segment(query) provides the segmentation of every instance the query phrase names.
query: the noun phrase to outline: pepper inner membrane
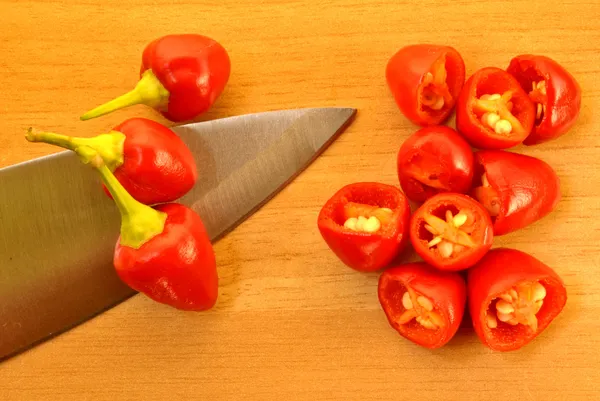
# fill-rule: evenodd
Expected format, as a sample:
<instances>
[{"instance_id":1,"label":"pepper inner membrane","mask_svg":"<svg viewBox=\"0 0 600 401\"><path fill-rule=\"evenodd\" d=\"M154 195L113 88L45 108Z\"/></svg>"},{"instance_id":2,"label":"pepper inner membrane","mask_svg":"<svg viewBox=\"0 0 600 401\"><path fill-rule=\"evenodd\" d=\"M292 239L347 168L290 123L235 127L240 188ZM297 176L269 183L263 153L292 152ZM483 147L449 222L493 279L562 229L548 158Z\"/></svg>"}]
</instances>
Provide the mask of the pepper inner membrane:
<instances>
[{"instance_id":1,"label":"pepper inner membrane","mask_svg":"<svg viewBox=\"0 0 600 401\"><path fill-rule=\"evenodd\" d=\"M538 328L538 314L542 308L547 294L545 286L539 281L524 281L516 284L506 291L498 295L491 303L486 313L486 324L490 330L498 330L505 329L511 326L523 325L529 328L535 333Z\"/></svg>"},{"instance_id":2,"label":"pepper inner membrane","mask_svg":"<svg viewBox=\"0 0 600 401\"><path fill-rule=\"evenodd\" d=\"M427 242L428 247L430 251L439 254L439 256L446 259L476 245L471 236L475 229L475 216L469 209L460 209L454 205L444 205L438 207L431 212L424 214L423 218L424 220L420 227L419 233L419 237Z\"/></svg>"},{"instance_id":3,"label":"pepper inner membrane","mask_svg":"<svg viewBox=\"0 0 600 401\"><path fill-rule=\"evenodd\" d=\"M514 105L512 101L513 92L509 90L502 93L484 93L475 99L473 109L477 117L483 125L492 130L499 135L508 135L513 132L523 132L524 128L520 122L512 113Z\"/></svg>"},{"instance_id":4,"label":"pepper inner membrane","mask_svg":"<svg viewBox=\"0 0 600 401\"><path fill-rule=\"evenodd\" d=\"M538 125L543 119L546 113L546 106L548 97L547 94L547 81L534 67L521 64L518 71L513 74L523 89L527 92L530 99L535 104L536 114L535 124Z\"/></svg>"},{"instance_id":5,"label":"pepper inner membrane","mask_svg":"<svg viewBox=\"0 0 600 401\"><path fill-rule=\"evenodd\" d=\"M493 222L500 215L501 207L501 201L500 196L496 190L491 185L488 180L486 171L482 171L478 181L473 190L473 197L486 208Z\"/></svg>"},{"instance_id":6,"label":"pepper inner membrane","mask_svg":"<svg viewBox=\"0 0 600 401\"><path fill-rule=\"evenodd\" d=\"M420 101L424 108L434 111L440 111L446 106L452 104L453 98L447 82L448 76L446 56L442 55L433 63L430 70L422 78Z\"/></svg>"}]
</instances>

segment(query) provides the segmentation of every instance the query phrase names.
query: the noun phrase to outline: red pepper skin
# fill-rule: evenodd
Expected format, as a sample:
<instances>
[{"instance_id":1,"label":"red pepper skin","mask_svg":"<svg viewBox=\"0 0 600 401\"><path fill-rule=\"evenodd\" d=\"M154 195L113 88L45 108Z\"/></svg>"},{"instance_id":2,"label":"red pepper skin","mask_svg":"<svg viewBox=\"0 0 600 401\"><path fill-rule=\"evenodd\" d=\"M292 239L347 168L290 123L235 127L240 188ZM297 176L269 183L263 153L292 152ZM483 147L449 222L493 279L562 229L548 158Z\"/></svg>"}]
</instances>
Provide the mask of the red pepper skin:
<instances>
[{"instance_id":1,"label":"red pepper skin","mask_svg":"<svg viewBox=\"0 0 600 401\"><path fill-rule=\"evenodd\" d=\"M467 272L468 302L469 309L475 331L483 344L496 351L511 351L519 349L529 343L542 332L559 315L567 301L567 293L563 281L551 268L532 256L521 251L504 248L499 248L491 251L475 266ZM520 324L513 326L501 323L496 329L490 329L486 323L486 313L493 300L519 282L530 282L539 280L546 289L546 296L542 307L537 314L538 328L534 332L531 327Z\"/></svg>"},{"instance_id":2,"label":"red pepper skin","mask_svg":"<svg viewBox=\"0 0 600 401\"><path fill-rule=\"evenodd\" d=\"M453 193L441 193L430 198L425 202L413 213L410 223L410 237L413 247L418 255L427 263L442 271L458 271L466 269L474 265L491 249L494 235L490 215L482 205L472 198L466 195ZM462 229L469 229L471 238L475 244L470 249L466 247L459 252L455 252L449 257L444 257L435 249L427 245L435 237L425 229L426 221L426 215L435 215L443 220L446 210L451 210L455 216L460 210L470 216Z\"/></svg>"},{"instance_id":3,"label":"red pepper skin","mask_svg":"<svg viewBox=\"0 0 600 401\"><path fill-rule=\"evenodd\" d=\"M442 347L453 338L460 326L466 306L466 285L464 279L457 273L441 272L422 262L398 265L387 269L381 274L378 284L378 298L390 325L403 337L425 348L434 349ZM434 306L434 310L440 314L445 326L434 330L426 329L414 320L406 324L399 324L398 319L402 313L406 311L401 300L407 286L431 300Z\"/></svg>"},{"instance_id":4,"label":"red pepper skin","mask_svg":"<svg viewBox=\"0 0 600 401\"><path fill-rule=\"evenodd\" d=\"M431 44L414 44L402 48L390 58L386 67L386 80L397 105L404 116L415 124L422 126L439 125L448 119L454 107L456 100L465 81L465 66L463 58L457 50L451 47ZM422 100L425 74L431 71L435 64L440 58L445 58L444 64L447 74L446 82L449 95L448 100L440 110L425 109Z\"/></svg>"},{"instance_id":5,"label":"red pepper skin","mask_svg":"<svg viewBox=\"0 0 600 401\"><path fill-rule=\"evenodd\" d=\"M344 264L353 269L363 272L370 272L379 270L389 264L406 246L408 242L408 225L410 217L410 207L408 201L402 192L396 187L379 183L366 182L349 184L337 191L323 206L318 217L318 226L320 233L329 247ZM344 227L345 220L348 218L346 208L352 202L383 208L389 208L393 211L387 222L382 222L382 227L378 232L372 233L353 231Z\"/></svg>"},{"instance_id":6,"label":"red pepper skin","mask_svg":"<svg viewBox=\"0 0 600 401\"><path fill-rule=\"evenodd\" d=\"M542 118L533 128L532 133L522 142L526 145L533 145L543 143L557 138L568 132L576 122L580 113L581 103L581 90L580 86L573 76L562 66L554 60L548 57L539 55L524 54L513 58L506 71L517 79L524 90L529 93L530 98L536 103L542 103L546 110ZM546 95L532 91L532 83L545 81Z\"/></svg>"},{"instance_id":7,"label":"red pepper skin","mask_svg":"<svg viewBox=\"0 0 600 401\"><path fill-rule=\"evenodd\" d=\"M523 142L531 132L535 118L535 109L533 103L515 78L505 71L495 67L486 67L475 72L467 81L463 87L456 105L456 128L467 140L473 147L484 149L503 149L513 147ZM511 112L523 127L521 133L515 129L509 134L497 134L489 127L483 124L474 111L475 99L485 94L505 93L512 90L512 98L513 108Z\"/></svg>"},{"instance_id":8,"label":"red pepper skin","mask_svg":"<svg viewBox=\"0 0 600 401\"><path fill-rule=\"evenodd\" d=\"M190 120L195 118L209 109L224 90L230 75L231 66L230 59L226 50L220 43L206 36L195 34L176 34L164 36L153 41L147 45L143 52L140 73L140 78L145 71L150 69L170 94L167 109L160 112L168 119L175 122Z\"/></svg>"},{"instance_id":9,"label":"red pepper skin","mask_svg":"<svg viewBox=\"0 0 600 401\"><path fill-rule=\"evenodd\" d=\"M121 245L119 236L115 250L113 262L118 275L128 285L135 290L143 293L155 301L183 310L192 311L202 311L212 308L216 302L218 294L218 279L215 256L211 243L200 217L188 207L175 203L157 205L154 209L168 214L163 232L149 240L137 249Z\"/></svg>"},{"instance_id":10,"label":"red pepper skin","mask_svg":"<svg viewBox=\"0 0 600 401\"><path fill-rule=\"evenodd\" d=\"M435 194L444 192L467 193L471 188L473 176L473 153L468 143L454 130L445 126L435 126L420 129L401 144L397 159L398 178L403 191L410 200L417 202L423 202Z\"/></svg>"},{"instance_id":11,"label":"red pepper skin","mask_svg":"<svg viewBox=\"0 0 600 401\"><path fill-rule=\"evenodd\" d=\"M125 134L125 140L123 144L123 163L114 171L114 175L135 199L145 204L151 204L171 202L181 197L193 188L198 176L197 167L192 153L182 140L170 129L157 122L142 118L131 118L116 126L113 130ZM105 194L111 195L104 185Z\"/></svg>"},{"instance_id":12,"label":"red pepper skin","mask_svg":"<svg viewBox=\"0 0 600 401\"><path fill-rule=\"evenodd\" d=\"M550 165L539 159L530 156L499 150L484 150L475 153L476 177L480 177L485 173L490 184L497 194L500 201L500 213L493 220L494 236L500 236L521 229L541 219L553 211L561 199L560 184L560 179Z\"/></svg>"}]
</instances>

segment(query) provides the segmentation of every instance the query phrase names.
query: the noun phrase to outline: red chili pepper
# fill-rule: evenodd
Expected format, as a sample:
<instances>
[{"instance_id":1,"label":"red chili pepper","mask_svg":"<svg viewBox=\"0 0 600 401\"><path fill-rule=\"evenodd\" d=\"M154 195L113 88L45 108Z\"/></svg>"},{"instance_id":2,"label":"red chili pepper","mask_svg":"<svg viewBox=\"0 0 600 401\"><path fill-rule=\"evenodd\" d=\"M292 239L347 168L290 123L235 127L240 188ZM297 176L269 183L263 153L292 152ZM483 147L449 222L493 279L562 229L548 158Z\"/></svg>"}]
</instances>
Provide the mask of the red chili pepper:
<instances>
[{"instance_id":1,"label":"red chili pepper","mask_svg":"<svg viewBox=\"0 0 600 401\"><path fill-rule=\"evenodd\" d=\"M378 183L365 182L349 184L338 191L327 201L321 210L318 219L318 229L329 247L341 260L346 265L358 271L369 272L379 270L391 262L405 247L408 242L408 224L410 216L410 209L407 199L398 188L389 185Z\"/></svg>"},{"instance_id":2,"label":"red chili pepper","mask_svg":"<svg viewBox=\"0 0 600 401\"><path fill-rule=\"evenodd\" d=\"M198 311L210 309L216 302L218 294L218 279L214 251L201 219L195 212L186 206L176 203L167 203L152 207L142 204L130 196L104 163L98 152L86 146L81 146L75 149L84 163L89 163L98 171L104 183L110 192L121 214L121 226L120 235L116 243L113 262L117 273L122 280L133 289L143 293L155 301L183 310Z\"/></svg>"},{"instance_id":3,"label":"red chili pepper","mask_svg":"<svg viewBox=\"0 0 600 401\"><path fill-rule=\"evenodd\" d=\"M494 236L500 236L521 229L541 219L553 211L561 198L559 178L551 166L539 159L530 156L499 150L487 150L475 152L475 186L473 192L473 197L483 204L492 217Z\"/></svg>"},{"instance_id":4,"label":"red chili pepper","mask_svg":"<svg viewBox=\"0 0 600 401\"><path fill-rule=\"evenodd\" d=\"M90 147L98 152L107 166L131 195L140 202L147 204L154 204L174 201L187 193L194 185L198 176L196 164L192 153L182 140L170 129L154 121L142 118L133 118L125 121L106 134L102 134L92 138L78 138L52 133L29 131L26 138L31 142L44 142L72 150L83 145ZM110 196L105 186L104 191Z\"/></svg>"},{"instance_id":5,"label":"red chili pepper","mask_svg":"<svg viewBox=\"0 0 600 401\"><path fill-rule=\"evenodd\" d=\"M403 337L417 344L430 349L440 348L447 343L456 333L461 323L466 304L466 286L463 278L457 273L437 271L425 263L420 262L401 265L385 270L380 277L378 285L378 298L390 325Z\"/></svg>"},{"instance_id":6,"label":"red chili pepper","mask_svg":"<svg viewBox=\"0 0 600 401\"><path fill-rule=\"evenodd\" d=\"M466 195L451 193L443 193L431 197L416 210L412 217L410 224L410 237L413 246L418 255L422 257L424 261L441 270L448 271L456 271L466 269L472 266L477 262L488 252L492 245L493 237L492 222L486 209L478 202Z\"/></svg>"},{"instance_id":7,"label":"red chili pepper","mask_svg":"<svg viewBox=\"0 0 600 401\"><path fill-rule=\"evenodd\" d=\"M230 75L230 60L225 48L213 39L198 34L181 34L163 36L149 43L143 51L139 82L133 90L84 114L81 119L86 120L104 115L119 109L138 104L144 104L160 111L164 117L172 121L183 121L193 119L208 110L224 90Z\"/></svg>"},{"instance_id":8,"label":"red chili pepper","mask_svg":"<svg viewBox=\"0 0 600 401\"><path fill-rule=\"evenodd\" d=\"M397 159L398 176L402 189L409 199L418 202L423 202L435 194L445 192L466 193L471 187L473 175L473 153L468 143L454 130L445 126L435 126L421 129L404 141L399 151Z\"/></svg>"},{"instance_id":9,"label":"red chili pepper","mask_svg":"<svg viewBox=\"0 0 600 401\"><path fill-rule=\"evenodd\" d=\"M532 145L542 143L557 138L570 130L575 123L579 115L581 106L581 88L573 76L562 66L554 60L546 56L525 54L515 57L510 62L507 72L514 76L525 91L529 93L529 97L536 107L536 116L535 125L531 133L524 141L524 145Z\"/></svg>"},{"instance_id":10,"label":"red chili pepper","mask_svg":"<svg viewBox=\"0 0 600 401\"><path fill-rule=\"evenodd\" d=\"M522 142L531 132L535 117L535 107L525 91L521 87L516 79L505 71L495 67L487 67L477 71L466 82L460 94L456 108L456 126L459 132L475 147L486 149L500 149L512 147Z\"/></svg>"},{"instance_id":11,"label":"red chili pepper","mask_svg":"<svg viewBox=\"0 0 600 401\"><path fill-rule=\"evenodd\" d=\"M468 304L475 331L482 342L491 349L499 351L509 351L516 350L529 343L543 331L559 314L566 303L567 295L563 281L551 268L532 256L518 250L501 248L492 250L475 266L468 271Z\"/></svg>"},{"instance_id":12,"label":"red chili pepper","mask_svg":"<svg viewBox=\"0 0 600 401\"><path fill-rule=\"evenodd\" d=\"M414 123L421 126L437 125L442 123L448 118L454 107L457 98L465 81L465 64L459 52L450 46L443 46L428 44L418 44L404 47L391 57L386 68L386 79L397 104L403 114Z\"/></svg>"}]
</instances>

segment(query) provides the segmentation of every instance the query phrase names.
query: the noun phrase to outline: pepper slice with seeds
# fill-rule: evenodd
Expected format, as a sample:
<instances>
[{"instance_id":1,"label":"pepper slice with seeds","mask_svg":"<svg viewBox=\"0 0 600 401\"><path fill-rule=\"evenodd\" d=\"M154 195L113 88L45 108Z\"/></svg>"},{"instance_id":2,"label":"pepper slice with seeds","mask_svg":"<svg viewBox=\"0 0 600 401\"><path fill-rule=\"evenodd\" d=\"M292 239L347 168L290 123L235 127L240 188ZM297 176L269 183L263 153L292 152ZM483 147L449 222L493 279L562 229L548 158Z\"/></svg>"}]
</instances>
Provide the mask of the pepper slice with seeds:
<instances>
[{"instance_id":1,"label":"pepper slice with seeds","mask_svg":"<svg viewBox=\"0 0 600 401\"><path fill-rule=\"evenodd\" d=\"M477 71L469 78L462 89L456 105L456 128L467 140L472 146L482 149L503 149L513 147L524 141L532 130L536 114L534 104L515 78L503 70L495 67L487 67Z\"/></svg>"},{"instance_id":2,"label":"pepper slice with seeds","mask_svg":"<svg viewBox=\"0 0 600 401\"><path fill-rule=\"evenodd\" d=\"M430 349L439 348L446 344L456 333L460 325L466 304L466 286L463 278L457 273L439 271L422 262L394 266L384 271L380 277L378 285L378 298L390 325L403 337L417 344Z\"/></svg>"},{"instance_id":3,"label":"pepper slice with seeds","mask_svg":"<svg viewBox=\"0 0 600 401\"><path fill-rule=\"evenodd\" d=\"M441 193L430 198L412 215L410 226L410 238L415 251L428 263L441 270L452 271L464 270L472 266L483 257L492 245L493 237L492 222L489 214L483 206L469 196L453 193Z\"/></svg>"},{"instance_id":4,"label":"pepper slice with seeds","mask_svg":"<svg viewBox=\"0 0 600 401\"><path fill-rule=\"evenodd\" d=\"M469 309L475 331L483 343L491 349L499 351L510 351L519 349L533 340L558 316L566 303L567 295L563 281L551 268L529 254L514 249L498 248L487 253L482 260L468 271L467 280Z\"/></svg>"},{"instance_id":5,"label":"pepper slice with seeds","mask_svg":"<svg viewBox=\"0 0 600 401\"><path fill-rule=\"evenodd\" d=\"M318 219L318 227L322 236L329 247L344 264L358 271L369 272L378 270L386 266L404 249L408 242L408 226L410 215L410 209L407 198L397 187L379 183L369 182L360 182L347 185L335 193L325 204L321 210Z\"/></svg>"},{"instance_id":6,"label":"pepper slice with seeds","mask_svg":"<svg viewBox=\"0 0 600 401\"><path fill-rule=\"evenodd\" d=\"M500 236L521 229L541 219L554 210L561 198L559 178L551 166L542 160L529 156L501 150L484 150L475 153L475 174L474 187L472 194L490 213L493 224L494 236Z\"/></svg>"}]
</instances>

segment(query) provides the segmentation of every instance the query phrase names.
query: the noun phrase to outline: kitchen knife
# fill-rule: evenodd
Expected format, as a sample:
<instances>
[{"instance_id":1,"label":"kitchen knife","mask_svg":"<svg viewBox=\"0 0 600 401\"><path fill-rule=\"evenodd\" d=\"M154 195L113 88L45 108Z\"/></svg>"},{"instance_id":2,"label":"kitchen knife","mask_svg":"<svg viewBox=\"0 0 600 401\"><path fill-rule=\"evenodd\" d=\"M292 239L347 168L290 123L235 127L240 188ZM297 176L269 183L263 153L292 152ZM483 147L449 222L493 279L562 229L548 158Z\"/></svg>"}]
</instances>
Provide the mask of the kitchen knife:
<instances>
[{"instance_id":1,"label":"kitchen knife","mask_svg":"<svg viewBox=\"0 0 600 401\"><path fill-rule=\"evenodd\" d=\"M120 281L112 264L113 251L119 234L120 218L116 206L101 190L99 177L92 168L82 164L72 151L63 152L0 169L0 360L6 359L83 322L128 298L136 293ZM272 197L307 166L338 136L354 117L356 110L349 108L314 108L267 112L171 127L190 148L198 165L199 177L195 187L179 201L189 206L200 215L212 240L216 240L232 229Z\"/></svg>"}]
</instances>

